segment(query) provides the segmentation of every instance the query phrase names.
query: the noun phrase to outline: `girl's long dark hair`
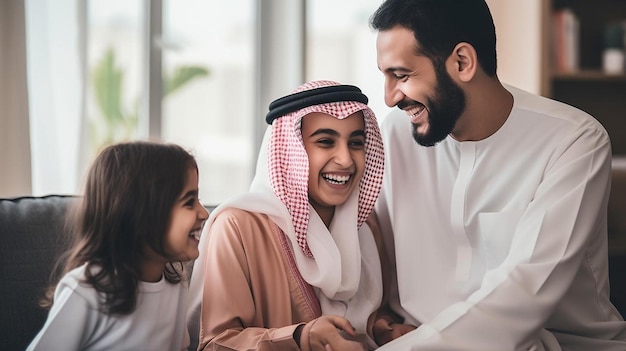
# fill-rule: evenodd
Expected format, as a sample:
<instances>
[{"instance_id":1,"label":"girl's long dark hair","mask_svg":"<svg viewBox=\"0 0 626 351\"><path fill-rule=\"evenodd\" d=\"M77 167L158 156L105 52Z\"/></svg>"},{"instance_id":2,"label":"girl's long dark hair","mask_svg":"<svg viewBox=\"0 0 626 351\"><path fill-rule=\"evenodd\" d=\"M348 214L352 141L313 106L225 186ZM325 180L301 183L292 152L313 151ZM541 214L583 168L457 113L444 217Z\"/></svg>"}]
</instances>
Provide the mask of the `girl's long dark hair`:
<instances>
[{"instance_id":1,"label":"girl's long dark hair","mask_svg":"<svg viewBox=\"0 0 626 351\"><path fill-rule=\"evenodd\" d=\"M113 314L128 314L135 310L138 282L141 275L140 266L148 247L166 258L163 242L169 224L171 211L177 198L183 190L187 173L191 167L197 171L197 165L194 157L180 146L146 141L119 143L106 148L96 158L87 175L84 192L74 211L70 211L74 242L72 247L60 262L63 275L86 263L85 283L92 285L104 298L101 311ZM183 264L179 262L166 264L165 279L171 283L179 283L183 278ZM50 307L55 287L52 285L41 304Z\"/></svg>"}]
</instances>

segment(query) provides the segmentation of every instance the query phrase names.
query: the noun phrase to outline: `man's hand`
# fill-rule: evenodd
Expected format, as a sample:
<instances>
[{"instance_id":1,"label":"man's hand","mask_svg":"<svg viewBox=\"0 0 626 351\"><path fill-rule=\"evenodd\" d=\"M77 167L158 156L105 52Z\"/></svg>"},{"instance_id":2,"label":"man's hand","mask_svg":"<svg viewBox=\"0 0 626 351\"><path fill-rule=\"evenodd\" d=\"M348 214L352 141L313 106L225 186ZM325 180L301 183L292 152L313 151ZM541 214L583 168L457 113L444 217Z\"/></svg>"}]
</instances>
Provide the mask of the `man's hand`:
<instances>
[{"instance_id":1,"label":"man's hand","mask_svg":"<svg viewBox=\"0 0 626 351\"><path fill-rule=\"evenodd\" d=\"M376 341L380 346L401 336L417 328L416 326L409 324L401 324L390 322L383 318L376 320L373 326L373 334Z\"/></svg>"}]
</instances>

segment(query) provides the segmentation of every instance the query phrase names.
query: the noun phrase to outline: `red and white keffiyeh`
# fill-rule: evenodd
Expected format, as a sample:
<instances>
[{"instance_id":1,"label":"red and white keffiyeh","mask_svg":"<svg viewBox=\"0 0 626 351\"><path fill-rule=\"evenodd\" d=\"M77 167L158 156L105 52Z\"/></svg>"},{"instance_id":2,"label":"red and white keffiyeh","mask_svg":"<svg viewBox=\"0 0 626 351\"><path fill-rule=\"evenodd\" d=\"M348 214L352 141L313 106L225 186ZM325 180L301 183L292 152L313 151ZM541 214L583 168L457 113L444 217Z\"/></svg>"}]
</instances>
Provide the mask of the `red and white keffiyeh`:
<instances>
[{"instance_id":1,"label":"red and white keffiyeh","mask_svg":"<svg viewBox=\"0 0 626 351\"><path fill-rule=\"evenodd\" d=\"M364 114L366 132L365 149L366 159L364 173L359 185L357 229L363 224L371 212L380 191L382 183L384 156L383 146L378 125L373 111L365 104L353 101L341 101L309 106L283 116L273 121L268 150L268 169L273 191L285 205L291 214L299 246L307 257L313 257L307 242L307 230L310 216L308 194L308 157L302 141L301 128L301 121L305 115L315 112L319 112L343 119L361 110ZM305 83L291 93L296 93L321 87L339 85L337 82L323 80Z\"/></svg>"},{"instance_id":2,"label":"red and white keffiyeh","mask_svg":"<svg viewBox=\"0 0 626 351\"><path fill-rule=\"evenodd\" d=\"M380 306L382 295L382 275L376 242L369 226L363 224L371 212L382 185L384 154L382 140L374 113L366 104L350 101L342 101L306 107L278 118L268 127L258 156L256 173L248 192L226 200L212 212L204 227L200 243L200 255L193 268L188 314L193 321L199 313L202 291L201 287L205 274L206 248L209 238L207 234L213 221L224 209L232 207L267 215L280 229L288 240L297 268L303 279L313 287L319 299L323 314L333 314L343 316L348 319L360 334L365 335L368 317ZM337 206L329 229L308 202L308 158L302 142L300 126L303 117L310 112L322 112L342 119L358 111L363 111L366 131L365 150L366 155L365 168L358 190L353 192L345 203ZM332 81L313 81L301 86L293 92L340 84Z\"/></svg>"}]
</instances>

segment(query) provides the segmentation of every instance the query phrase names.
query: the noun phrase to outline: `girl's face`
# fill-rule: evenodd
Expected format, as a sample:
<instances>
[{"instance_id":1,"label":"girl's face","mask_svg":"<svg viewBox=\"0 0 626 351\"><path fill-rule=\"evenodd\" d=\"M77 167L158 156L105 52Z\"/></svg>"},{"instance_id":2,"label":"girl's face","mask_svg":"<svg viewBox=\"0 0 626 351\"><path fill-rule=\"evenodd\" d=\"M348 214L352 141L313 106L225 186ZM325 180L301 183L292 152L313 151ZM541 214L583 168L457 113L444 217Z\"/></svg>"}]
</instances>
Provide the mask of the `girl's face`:
<instances>
[{"instance_id":1,"label":"girl's face","mask_svg":"<svg viewBox=\"0 0 626 351\"><path fill-rule=\"evenodd\" d=\"M312 113L303 117L301 131L303 143L309 159L309 176L308 187L309 201L328 227L334 213L335 206L343 204L358 185L363 174L365 163L365 127L363 114L359 111L341 120L323 113Z\"/></svg>"},{"instance_id":2,"label":"girl's face","mask_svg":"<svg viewBox=\"0 0 626 351\"><path fill-rule=\"evenodd\" d=\"M204 222L208 217L208 212L199 201L198 194L198 175L197 170L193 167L189 167L187 174L187 178L182 192L177 199L171 211L170 222L165 236L164 247L169 260L174 261L189 261L197 258L199 254L198 247L202 226Z\"/></svg>"}]
</instances>

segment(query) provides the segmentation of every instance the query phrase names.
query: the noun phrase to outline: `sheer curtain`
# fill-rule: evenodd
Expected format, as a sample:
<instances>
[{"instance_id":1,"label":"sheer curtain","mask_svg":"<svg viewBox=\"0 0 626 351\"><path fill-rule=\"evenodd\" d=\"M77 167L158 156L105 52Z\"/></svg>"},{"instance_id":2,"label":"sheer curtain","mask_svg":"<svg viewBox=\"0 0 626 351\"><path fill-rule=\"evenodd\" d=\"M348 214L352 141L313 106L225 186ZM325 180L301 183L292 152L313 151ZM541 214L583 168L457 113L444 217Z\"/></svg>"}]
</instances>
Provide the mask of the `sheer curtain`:
<instances>
[{"instance_id":1,"label":"sheer curtain","mask_svg":"<svg viewBox=\"0 0 626 351\"><path fill-rule=\"evenodd\" d=\"M85 20L84 1L78 0L19 0L24 2L26 23L28 87L30 126L30 145L32 165L32 195L41 195L54 193L77 194L82 176L79 172L81 162L81 137L83 133L84 87L84 36L83 24Z\"/></svg>"},{"instance_id":2,"label":"sheer curtain","mask_svg":"<svg viewBox=\"0 0 626 351\"><path fill-rule=\"evenodd\" d=\"M0 83L0 136L0 197L14 196L21 194L28 194L32 191L29 176L31 171L30 158L28 111L28 105L26 75L26 58L25 35L24 6L23 0L5 0L0 2Z\"/></svg>"}]
</instances>

